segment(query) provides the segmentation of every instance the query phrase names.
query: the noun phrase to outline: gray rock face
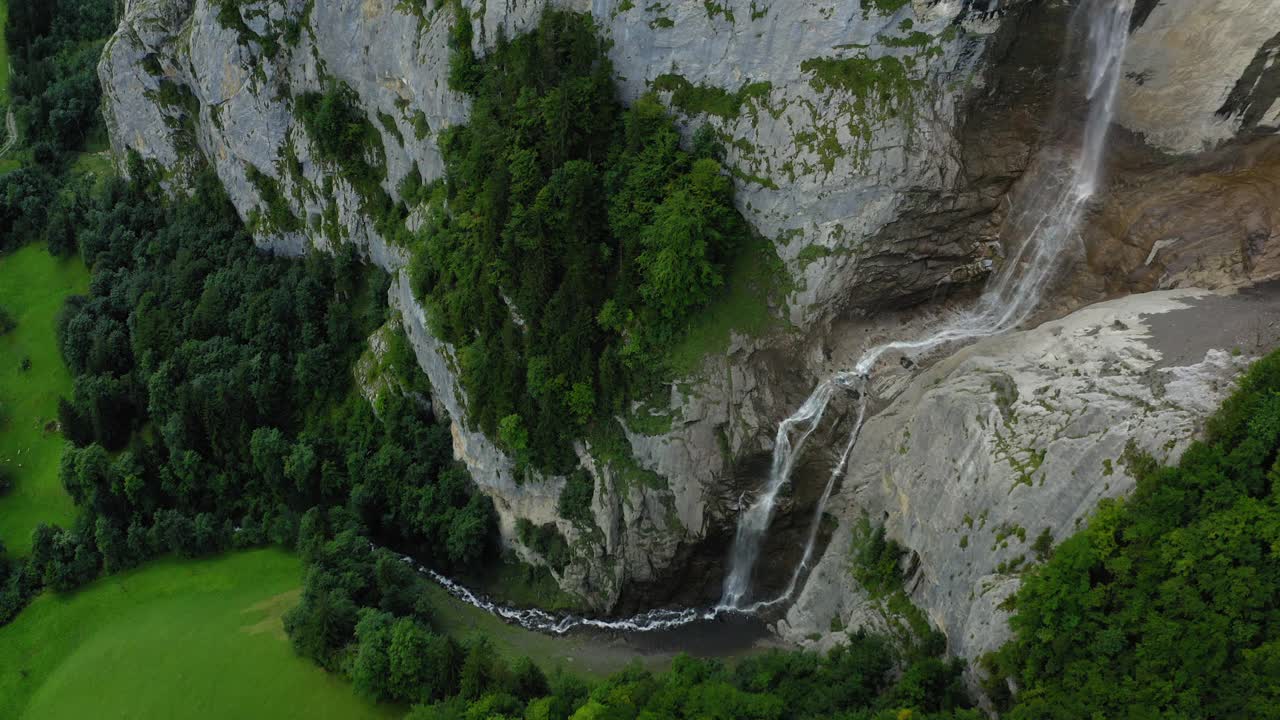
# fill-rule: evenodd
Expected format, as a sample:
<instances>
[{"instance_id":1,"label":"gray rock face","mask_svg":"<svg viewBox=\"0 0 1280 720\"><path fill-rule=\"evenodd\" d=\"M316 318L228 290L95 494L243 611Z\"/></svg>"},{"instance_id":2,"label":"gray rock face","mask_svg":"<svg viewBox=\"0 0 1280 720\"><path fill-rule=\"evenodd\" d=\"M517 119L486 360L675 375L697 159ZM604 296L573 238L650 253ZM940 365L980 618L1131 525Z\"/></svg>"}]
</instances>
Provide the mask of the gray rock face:
<instances>
[{"instance_id":1,"label":"gray rock face","mask_svg":"<svg viewBox=\"0 0 1280 720\"><path fill-rule=\"evenodd\" d=\"M1280 340L1280 293L1220 297L1198 289L1149 293L1094 305L1034 329L980 342L944 359L904 384L889 378L893 400L865 425L832 511L842 523L800 597L779 627L788 638L807 644L817 632L829 643L832 616L854 627L866 613L866 600L850 577L851 527L864 515L913 552L914 575L908 581L911 598L947 636L951 652L972 659L1001 645L1007 637L1006 614L998 605L1018 588L1020 572L1038 560L1033 546L1043 533L1056 542L1076 532L1102 498L1122 496L1134 486L1126 461L1135 450L1165 462L1175 461L1232 388L1235 377L1253 358Z\"/></svg>"},{"instance_id":2,"label":"gray rock face","mask_svg":"<svg viewBox=\"0 0 1280 720\"><path fill-rule=\"evenodd\" d=\"M1280 4L1247 0L1166 0L1154 3L1138 17L1125 62L1126 83L1118 105L1118 122L1142 135L1154 147L1173 153L1195 153L1235 137L1241 130L1275 132L1280 126L1280 71L1274 63L1280 48Z\"/></svg>"},{"instance_id":3,"label":"gray rock face","mask_svg":"<svg viewBox=\"0 0 1280 720\"><path fill-rule=\"evenodd\" d=\"M960 2L914 3L887 17L849 3L798 0L764 4L732 0L722 7L690 2L640 7L630 2L566 3L572 9L591 12L608 38L624 99L632 99L656 87L703 86L735 94L736 109L711 115L697 107L674 108L691 128L708 122L723 136L737 183L740 208L762 235L781 238L777 250L799 282L788 306L792 322L802 325L834 311L854 285L877 282L883 299L934 284L936 277L884 281L884 262L863 269L859 257L878 252L864 241L898 217L905 204L904 190L942 192L951 189L960 173L956 133L961 101L980 80L982 48L1001 23L970 14ZM216 6L205 0L140 0L133 2L101 65L108 120L117 155L131 149L171 170L197 151L213 164L245 219L265 202L245 172L250 165L280 183L294 215L311 223L336 207L339 227L288 233L259 232L265 247L300 253L308 242L327 248L336 235L364 246L379 263L394 267L400 259L361 215L359 197L309 152L309 141L294 114L293 98L336 78L352 87L387 147L388 193L415 167L426 182L441 177L442 163L435 141L441 129L466 120L468 100L447 88L447 31L453 20L448 10L413 11L391 0L339 0L314 4L298 0L262 0L241 5L239 14L254 36L221 25ZM545 3L463 5L477 17L476 44L480 52L500 34L515 35L536 23ZM829 69L839 62L855 64L870 80L868 88L835 81ZM192 107L166 106L159 93L165 80L192 93Z\"/></svg>"},{"instance_id":4,"label":"gray rock face","mask_svg":"<svg viewBox=\"0 0 1280 720\"><path fill-rule=\"evenodd\" d=\"M553 5L592 13L609 46L624 101L656 89L687 132L708 123L724 140L741 212L782 258L794 288L780 312L791 327L759 338L739 337L670 387L663 407L636 406L617 420L618 443L576 448L594 483L594 528L560 519L556 502L566 479L521 472L500 447L470 424L453 349L435 337L403 271L409 256L368 217L361 194L315 154L295 99L337 80L351 87L383 143L389 196L411 172L430 182L443 174L438 134L468 118L468 99L447 89L449 11L389 0L262 0L239 3L239 28L224 27L211 0L132 0L100 64L108 126L117 159L134 150L179 191L200 164L212 166L263 248L290 256L352 244L396 277L389 295L432 387L432 406L451 418L455 452L498 508L504 538L527 560L540 559L516 540L517 520L556 524L576 552L558 582L601 611L665 602L698 602L717 596L724 548L745 495L758 487L777 424L862 340L829 332L864 314L880 334L909 332L890 311L981 280L1013 187L1038 145L1065 11L1060 3L1002 2L1002 13L979 12L977 0L914 0L887 17L844 0L633 3L629 0L571 0ZM780 630L798 641L815 632L829 644L832 616L849 626L879 623L848 571L850 528L866 514L919 556L912 596L948 636L952 651L970 657L997 644L1005 632L999 602L1017 587L1014 563L1045 529L1057 540L1069 534L1100 498L1120 495L1132 485L1121 458L1130 443L1166 459L1177 456L1248 356L1232 357L1224 337L1173 363L1163 342L1186 331L1158 323L1219 301L1181 290L1094 306L1032 331L980 343L938 363L920 377L891 377L892 402L869 422L833 511L840 525ZM1280 124L1275 54L1280 7L1271 0L1145 0L1131 42L1118 121L1162 152L1189 153L1235 138L1271 133ZM1218 277L1257 279L1273 274L1271 175L1240 191L1235 167L1250 163L1245 150L1213 170L1222 178L1212 196L1178 180L1179 167L1162 165L1162 200L1146 200L1136 229L1087 231L1091 258L1124 257L1124 274L1149 265L1156 280L1118 280L1080 291L1084 302L1112 292L1204 282L1203 267L1246 247ZM534 25L548 2L461 3L475 19L477 52ZM676 104L680 87L718 88L730 98L730 111ZM1235 219L1211 222L1212 242L1191 236L1177 211L1194 195L1200 215ZM284 204L295 222L268 223L272 202ZM1132 207L1133 185L1114 195L1116 207ZM421 208L410 208L408 230L420 230Z\"/></svg>"}]
</instances>

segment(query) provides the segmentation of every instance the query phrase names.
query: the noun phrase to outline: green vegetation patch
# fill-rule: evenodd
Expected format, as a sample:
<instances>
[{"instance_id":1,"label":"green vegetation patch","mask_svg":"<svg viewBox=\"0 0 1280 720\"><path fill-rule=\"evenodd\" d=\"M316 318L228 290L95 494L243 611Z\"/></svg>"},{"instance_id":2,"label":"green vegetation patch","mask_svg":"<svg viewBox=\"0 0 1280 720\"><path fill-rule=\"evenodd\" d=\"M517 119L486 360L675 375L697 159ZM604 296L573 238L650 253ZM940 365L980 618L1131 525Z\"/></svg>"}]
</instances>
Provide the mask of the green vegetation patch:
<instances>
[{"instance_id":1,"label":"green vegetation patch","mask_svg":"<svg viewBox=\"0 0 1280 720\"><path fill-rule=\"evenodd\" d=\"M258 234L291 233L301 231L304 226L302 220L295 215L287 200L281 191L279 181L249 163L245 167L247 177L258 193L259 197L265 206L265 212L256 208L250 212L248 226L251 232Z\"/></svg>"},{"instance_id":2,"label":"green vegetation patch","mask_svg":"<svg viewBox=\"0 0 1280 720\"><path fill-rule=\"evenodd\" d=\"M895 116L914 107L914 93L923 87L923 81L914 77L906 62L892 55L875 58L857 56L848 58L812 58L801 62L802 71L813 74L809 82L819 92L839 90L854 96L854 111L863 116Z\"/></svg>"},{"instance_id":3,"label":"green vegetation patch","mask_svg":"<svg viewBox=\"0 0 1280 720\"><path fill-rule=\"evenodd\" d=\"M517 521L517 536L523 545L541 556L551 568L561 573L572 559L572 555L567 541L559 531L554 523L535 525L526 519L522 518Z\"/></svg>"},{"instance_id":4,"label":"green vegetation patch","mask_svg":"<svg viewBox=\"0 0 1280 720\"><path fill-rule=\"evenodd\" d=\"M911 0L859 0L864 18L868 17L873 13L883 16L894 14L902 8L910 4Z\"/></svg>"},{"instance_id":5,"label":"green vegetation patch","mask_svg":"<svg viewBox=\"0 0 1280 720\"><path fill-rule=\"evenodd\" d=\"M910 601L905 590L901 564L910 551L894 540L887 539L884 526L872 527L865 515L853 529L853 573L855 578L868 592L889 625L898 643L912 654L928 657L942 654L946 647L946 637L932 627L924 613Z\"/></svg>"},{"instance_id":6,"label":"green vegetation patch","mask_svg":"<svg viewBox=\"0 0 1280 720\"><path fill-rule=\"evenodd\" d=\"M692 83L680 75L668 73L656 77L650 86L658 92L671 92L671 104L689 115L707 114L730 120L738 118L744 106L750 103L757 105L767 100L773 85L768 81L743 84L736 92L730 92L715 86Z\"/></svg>"},{"instance_id":7,"label":"green vegetation patch","mask_svg":"<svg viewBox=\"0 0 1280 720\"><path fill-rule=\"evenodd\" d=\"M98 717L163 718L277 718L292 717L347 719L397 717L397 708L367 703L352 692L351 685L292 653L280 617L296 600L303 566L296 557L277 550L257 550L201 561L168 560L98 581L69 596L44 595L36 600L16 621L0 629L0 717L49 719Z\"/></svg>"},{"instance_id":8,"label":"green vegetation patch","mask_svg":"<svg viewBox=\"0 0 1280 720\"><path fill-rule=\"evenodd\" d=\"M322 93L308 93L296 97L296 113L305 128L319 159L336 169L338 175L352 187L361 199L363 212L372 219L378 232L391 243L402 245L409 242L404 222L409 212L404 203L395 203L382 185L387 179L386 153L381 134L362 109L359 98L351 87L333 80Z\"/></svg>"},{"instance_id":9,"label":"green vegetation patch","mask_svg":"<svg viewBox=\"0 0 1280 720\"><path fill-rule=\"evenodd\" d=\"M694 348L708 347L698 326L725 297L726 276L749 243L749 228L733 206L733 186L705 132L687 152L671 119L656 98L647 95L626 109L618 102L613 69L589 16L548 11L536 31L499 44L481 61L471 55L469 18L459 16L452 41L451 84L474 95L470 123L441 132L440 145L446 164L445 203L434 204L412 259L412 286L426 307L433 331L457 347L462 383L467 392L468 417L527 466L558 473L568 473L579 463L571 443L618 412L672 373L671 347L696 336Z\"/></svg>"},{"instance_id":10,"label":"green vegetation patch","mask_svg":"<svg viewBox=\"0 0 1280 720\"><path fill-rule=\"evenodd\" d=\"M691 319L687 330L677 343L669 348L667 361L675 376L686 375L696 371L708 355L727 351L734 333L750 336L758 336L784 324L771 309L772 304L779 303L792 288L791 278L772 243L763 238L751 237L734 260L728 274L725 291L715 298L697 315Z\"/></svg>"},{"instance_id":11,"label":"green vegetation patch","mask_svg":"<svg viewBox=\"0 0 1280 720\"><path fill-rule=\"evenodd\" d=\"M29 551L32 530L40 521L66 523L74 516L74 505L58 480L59 459L66 444L58 429L58 398L71 393L72 379L60 356L56 336L57 316L67 296L87 291L89 274L78 257L59 259L51 256L43 244L32 244L7 255L0 255L0 306L10 313L17 326L10 332L0 335L0 472L9 478L13 487L7 494L0 494L0 541L21 556Z\"/></svg>"}]
</instances>

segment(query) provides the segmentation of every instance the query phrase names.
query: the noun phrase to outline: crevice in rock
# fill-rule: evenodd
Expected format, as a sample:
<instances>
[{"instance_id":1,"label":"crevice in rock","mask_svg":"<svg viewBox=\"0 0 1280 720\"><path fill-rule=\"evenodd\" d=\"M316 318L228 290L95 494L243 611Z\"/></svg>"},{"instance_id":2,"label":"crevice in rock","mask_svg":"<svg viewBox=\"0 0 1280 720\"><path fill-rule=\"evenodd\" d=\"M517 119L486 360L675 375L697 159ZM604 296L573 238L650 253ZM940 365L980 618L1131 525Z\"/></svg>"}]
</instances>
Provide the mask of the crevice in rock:
<instances>
[{"instance_id":1,"label":"crevice in rock","mask_svg":"<svg viewBox=\"0 0 1280 720\"><path fill-rule=\"evenodd\" d=\"M1280 98L1280 32L1259 48L1253 59L1232 89L1223 105L1216 113L1219 118L1241 118L1241 132L1261 130L1275 131L1275 128L1262 128L1260 124L1268 111L1272 109Z\"/></svg>"}]
</instances>

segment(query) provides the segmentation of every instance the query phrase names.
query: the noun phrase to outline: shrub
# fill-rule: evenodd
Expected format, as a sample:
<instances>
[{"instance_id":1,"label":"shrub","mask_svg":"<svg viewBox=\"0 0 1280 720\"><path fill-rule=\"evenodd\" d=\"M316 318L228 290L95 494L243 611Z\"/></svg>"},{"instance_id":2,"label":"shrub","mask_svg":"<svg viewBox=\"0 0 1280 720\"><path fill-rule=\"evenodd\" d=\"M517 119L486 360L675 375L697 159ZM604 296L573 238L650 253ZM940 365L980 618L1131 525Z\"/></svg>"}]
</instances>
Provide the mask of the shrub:
<instances>
[{"instance_id":1,"label":"shrub","mask_svg":"<svg viewBox=\"0 0 1280 720\"><path fill-rule=\"evenodd\" d=\"M590 474L584 469L578 467L567 479L558 499L558 511L560 516L581 527L591 527L594 523L594 517L590 508L594 493L594 482Z\"/></svg>"}]
</instances>

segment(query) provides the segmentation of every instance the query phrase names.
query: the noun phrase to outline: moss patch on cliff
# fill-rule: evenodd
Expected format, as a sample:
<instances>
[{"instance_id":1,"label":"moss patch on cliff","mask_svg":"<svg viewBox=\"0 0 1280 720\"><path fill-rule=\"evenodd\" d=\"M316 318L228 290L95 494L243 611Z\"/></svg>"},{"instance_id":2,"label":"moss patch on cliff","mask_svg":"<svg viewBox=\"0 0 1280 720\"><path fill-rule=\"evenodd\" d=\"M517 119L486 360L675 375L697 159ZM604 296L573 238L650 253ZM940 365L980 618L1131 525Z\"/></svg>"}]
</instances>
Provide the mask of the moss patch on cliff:
<instances>
[{"instance_id":1,"label":"moss patch on cliff","mask_svg":"<svg viewBox=\"0 0 1280 720\"><path fill-rule=\"evenodd\" d=\"M910 4L911 0L858 0L860 1L864 18L868 17L873 13L880 15L892 15L904 7Z\"/></svg>"},{"instance_id":2,"label":"moss patch on cliff","mask_svg":"<svg viewBox=\"0 0 1280 720\"><path fill-rule=\"evenodd\" d=\"M739 117L744 107L749 104L758 104L767 99L773 87L769 81L745 83L734 93L715 86L692 83L680 75L668 73L659 76L652 81L651 86L655 91L671 93L671 104L689 115L706 114L729 120Z\"/></svg>"},{"instance_id":3,"label":"moss patch on cliff","mask_svg":"<svg viewBox=\"0 0 1280 720\"><path fill-rule=\"evenodd\" d=\"M893 56L878 57L856 56L848 58L812 58L801 62L802 71L813 74L809 82L819 92L837 90L845 92L852 96L854 104L853 108L858 114L874 118L894 117L914 108L914 92L923 87L923 82L913 76L908 62Z\"/></svg>"}]
</instances>

